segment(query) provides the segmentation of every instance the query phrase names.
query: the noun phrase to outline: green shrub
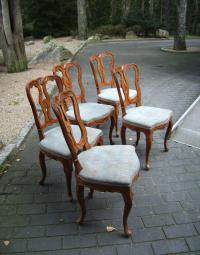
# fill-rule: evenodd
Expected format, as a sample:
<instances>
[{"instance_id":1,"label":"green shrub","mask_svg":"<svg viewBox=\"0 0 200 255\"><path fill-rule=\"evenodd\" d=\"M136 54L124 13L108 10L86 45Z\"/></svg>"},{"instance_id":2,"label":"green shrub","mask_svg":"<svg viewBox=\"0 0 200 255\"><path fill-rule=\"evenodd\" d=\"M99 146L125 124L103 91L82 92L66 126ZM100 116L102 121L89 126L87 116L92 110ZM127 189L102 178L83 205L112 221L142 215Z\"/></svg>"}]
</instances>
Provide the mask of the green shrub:
<instances>
[{"instance_id":1,"label":"green shrub","mask_svg":"<svg viewBox=\"0 0 200 255\"><path fill-rule=\"evenodd\" d=\"M105 25L100 27L95 30L96 33L104 35L115 36L119 36L124 37L126 32L125 26L120 24L119 24L115 26L111 25Z\"/></svg>"}]
</instances>

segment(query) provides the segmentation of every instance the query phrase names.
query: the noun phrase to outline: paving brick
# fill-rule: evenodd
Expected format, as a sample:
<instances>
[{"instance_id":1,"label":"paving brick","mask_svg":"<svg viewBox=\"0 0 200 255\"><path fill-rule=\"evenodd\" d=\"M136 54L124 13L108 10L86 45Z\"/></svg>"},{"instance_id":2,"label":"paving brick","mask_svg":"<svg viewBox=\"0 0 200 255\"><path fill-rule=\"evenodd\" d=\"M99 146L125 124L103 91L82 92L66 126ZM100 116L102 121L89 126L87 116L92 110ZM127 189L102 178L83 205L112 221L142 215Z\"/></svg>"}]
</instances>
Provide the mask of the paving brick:
<instances>
[{"instance_id":1,"label":"paving brick","mask_svg":"<svg viewBox=\"0 0 200 255\"><path fill-rule=\"evenodd\" d=\"M131 217L131 215L128 219L128 222L129 228L133 230L133 231L138 228L144 228L144 225L140 217L133 217L135 216ZM123 230L123 223L122 218L119 220L115 220L117 219L112 220L112 225L119 230Z\"/></svg>"},{"instance_id":2,"label":"paving brick","mask_svg":"<svg viewBox=\"0 0 200 255\"><path fill-rule=\"evenodd\" d=\"M33 201L33 196L31 195L23 195L19 194L21 195L7 195L6 202L6 204L23 204L32 203Z\"/></svg>"},{"instance_id":3,"label":"paving brick","mask_svg":"<svg viewBox=\"0 0 200 255\"><path fill-rule=\"evenodd\" d=\"M61 248L61 244L62 242L61 237L47 237L45 238L33 238L28 240L28 250L31 251L39 251L50 250L50 251L59 249Z\"/></svg>"},{"instance_id":4,"label":"paving brick","mask_svg":"<svg viewBox=\"0 0 200 255\"><path fill-rule=\"evenodd\" d=\"M74 235L75 236L71 236L63 237L63 248L65 249L80 248L89 247L93 247L97 245L97 241L94 235L84 235L80 236Z\"/></svg>"},{"instance_id":5,"label":"paving brick","mask_svg":"<svg viewBox=\"0 0 200 255\"><path fill-rule=\"evenodd\" d=\"M58 202L60 203L51 203L47 205L47 213L61 212L70 211L74 211L76 210L78 206L77 207L77 203L74 202L70 203L65 203L67 202L62 203Z\"/></svg>"},{"instance_id":6,"label":"paving brick","mask_svg":"<svg viewBox=\"0 0 200 255\"><path fill-rule=\"evenodd\" d=\"M22 192L22 190L21 185L7 185L5 189L4 188L4 193L10 194L8 193L13 194L18 194Z\"/></svg>"},{"instance_id":7,"label":"paving brick","mask_svg":"<svg viewBox=\"0 0 200 255\"><path fill-rule=\"evenodd\" d=\"M191 224L180 224L182 225L177 225L165 227L163 229L168 239L169 238L175 238L191 236L196 235L197 233L193 225Z\"/></svg>"},{"instance_id":8,"label":"paving brick","mask_svg":"<svg viewBox=\"0 0 200 255\"><path fill-rule=\"evenodd\" d=\"M117 249L118 255L128 255L132 254L145 255L153 255L153 252L150 244L146 243L142 244L137 244L125 245L117 246Z\"/></svg>"},{"instance_id":9,"label":"paving brick","mask_svg":"<svg viewBox=\"0 0 200 255\"><path fill-rule=\"evenodd\" d=\"M16 214L16 206L8 205L0 205L0 215L11 215Z\"/></svg>"},{"instance_id":10,"label":"paving brick","mask_svg":"<svg viewBox=\"0 0 200 255\"><path fill-rule=\"evenodd\" d=\"M128 244L130 244L132 242L131 238L126 238L123 236L123 232L120 233L116 231L109 233L103 233L97 234L98 245L100 246L109 245Z\"/></svg>"},{"instance_id":11,"label":"paving brick","mask_svg":"<svg viewBox=\"0 0 200 255\"><path fill-rule=\"evenodd\" d=\"M186 240L188 244L191 251L200 251L200 236L196 236L196 237L187 238Z\"/></svg>"},{"instance_id":12,"label":"paving brick","mask_svg":"<svg viewBox=\"0 0 200 255\"><path fill-rule=\"evenodd\" d=\"M166 214L162 214L162 215L144 216L142 218L143 222L146 227L152 227L161 226L170 225L174 224L174 221L171 215Z\"/></svg>"},{"instance_id":13,"label":"paving brick","mask_svg":"<svg viewBox=\"0 0 200 255\"><path fill-rule=\"evenodd\" d=\"M200 221L199 212L194 211L186 212L184 211L181 213L182 212L178 213L174 213L173 216L174 217L177 224L190 223L194 222L198 222Z\"/></svg>"},{"instance_id":14,"label":"paving brick","mask_svg":"<svg viewBox=\"0 0 200 255\"><path fill-rule=\"evenodd\" d=\"M106 247L94 248L85 248L81 250L81 255L95 255L93 254L98 255L117 255L116 248L112 247L108 247L104 246Z\"/></svg>"},{"instance_id":15,"label":"paving brick","mask_svg":"<svg viewBox=\"0 0 200 255\"><path fill-rule=\"evenodd\" d=\"M13 228L8 227L6 228L1 226L0 231L0 239L10 239L12 235L13 229Z\"/></svg>"},{"instance_id":16,"label":"paving brick","mask_svg":"<svg viewBox=\"0 0 200 255\"><path fill-rule=\"evenodd\" d=\"M169 254L175 253L176 254L182 252L187 252L188 250L188 248L184 240L182 239L178 239L176 240L163 240L155 242L152 243L153 248L156 255Z\"/></svg>"},{"instance_id":17,"label":"paving brick","mask_svg":"<svg viewBox=\"0 0 200 255\"><path fill-rule=\"evenodd\" d=\"M17 207L17 214L23 215L24 214L40 214L45 213L46 209L45 205L41 204L27 204L25 205L21 205Z\"/></svg>"},{"instance_id":18,"label":"paving brick","mask_svg":"<svg viewBox=\"0 0 200 255\"><path fill-rule=\"evenodd\" d=\"M165 194L162 195L165 201L169 202L174 201L181 201L190 200L191 198L187 192L182 191L180 192L173 192Z\"/></svg>"},{"instance_id":19,"label":"paving brick","mask_svg":"<svg viewBox=\"0 0 200 255\"><path fill-rule=\"evenodd\" d=\"M28 226L26 227L18 227L14 229L13 236L16 238L24 238L37 237L41 237L45 235L45 230L44 226Z\"/></svg>"},{"instance_id":20,"label":"paving brick","mask_svg":"<svg viewBox=\"0 0 200 255\"><path fill-rule=\"evenodd\" d=\"M133 234L133 241L136 242L142 242L158 240L164 239L164 233L163 235L162 229L157 227L158 228L150 228L140 229L136 229Z\"/></svg>"},{"instance_id":21,"label":"paving brick","mask_svg":"<svg viewBox=\"0 0 200 255\"><path fill-rule=\"evenodd\" d=\"M121 218L123 214L122 211L122 209L118 208L112 208L110 209L106 209L92 210L88 210L86 218L89 221L101 220L114 219L118 219L121 214Z\"/></svg>"},{"instance_id":22,"label":"paving brick","mask_svg":"<svg viewBox=\"0 0 200 255\"><path fill-rule=\"evenodd\" d=\"M162 204L155 206L153 206L153 209L156 214L164 214L171 213L179 211L182 211L182 208L179 202L169 202L166 204Z\"/></svg>"},{"instance_id":23,"label":"paving brick","mask_svg":"<svg viewBox=\"0 0 200 255\"><path fill-rule=\"evenodd\" d=\"M4 216L0 217L0 225L3 227L10 227L25 226L29 224L30 220L29 216L18 216L14 215L16 216Z\"/></svg>"},{"instance_id":24,"label":"paving brick","mask_svg":"<svg viewBox=\"0 0 200 255\"><path fill-rule=\"evenodd\" d=\"M8 240L10 241L9 245L6 246L3 242L7 240L0 240L0 250L1 254L14 253L14 254L18 252L24 252L26 249L26 240L18 239L10 239L12 240Z\"/></svg>"},{"instance_id":25,"label":"paving brick","mask_svg":"<svg viewBox=\"0 0 200 255\"><path fill-rule=\"evenodd\" d=\"M195 226L198 232L200 233L200 223L195 223Z\"/></svg>"},{"instance_id":26,"label":"paving brick","mask_svg":"<svg viewBox=\"0 0 200 255\"><path fill-rule=\"evenodd\" d=\"M78 232L78 228L77 224L73 223L75 224L66 224L52 225L46 226L46 235L48 236L52 236L65 235L63 236L77 234Z\"/></svg>"},{"instance_id":27,"label":"paving brick","mask_svg":"<svg viewBox=\"0 0 200 255\"><path fill-rule=\"evenodd\" d=\"M200 210L200 201L198 201L196 200L195 202L192 200L188 201L182 201L181 204L185 211L186 210L196 210L196 211Z\"/></svg>"},{"instance_id":28,"label":"paving brick","mask_svg":"<svg viewBox=\"0 0 200 255\"><path fill-rule=\"evenodd\" d=\"M105 232L107 226L112 225L113 225L111 220L102 220L98 221L94 221L84 222L84 224L78 226L80 234L87 234L85 233L89 234L94 233ZM114 226L116 227L115 224Z\"/></svg>"},{"instance_id":29,"label":"paving brick","mask_svg":"<svg viewBox=\"0 0 200 255\"><path fill-rule=\"evenodd\" d=\"M53 193L49 194L35 194L34 198L36 203L48 203L53 202L53 203L57 202L61 202L62 200L62 195L60 194Z\"/></svg>"},{"instance_id":30,"label":"paving brick","mask_svg":"<svg viewBox=\"0 0 200 255\"><path fill-rule=\"evenodd\" d=\"M154 214L153 211L152 206L139 206L137 207L133 207L132 210L134 215L137 216L151 215Z\"/></svg>"}]
</instances>

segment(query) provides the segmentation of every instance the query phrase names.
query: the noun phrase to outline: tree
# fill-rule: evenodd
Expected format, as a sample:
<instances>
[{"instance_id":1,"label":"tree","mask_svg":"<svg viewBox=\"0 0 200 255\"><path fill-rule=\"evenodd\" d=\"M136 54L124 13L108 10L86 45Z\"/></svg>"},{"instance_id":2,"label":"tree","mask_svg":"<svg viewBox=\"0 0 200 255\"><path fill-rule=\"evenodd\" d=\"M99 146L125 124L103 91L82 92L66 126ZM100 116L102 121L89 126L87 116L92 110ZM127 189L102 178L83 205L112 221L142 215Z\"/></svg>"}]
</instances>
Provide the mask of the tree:
<instances>
[{"instance_id":1,"label":"tree","mask_svg":"<svg viewBox=\"0 0 200 255\"><path fill-rule=\"evenodd\" d=\"M87 38L87 22L86 5L86 0L77 0L77 7L78 23L78 30L79 38L84 40L85 39Z\"/></svg>"},{"instance_id":2,"label":"tree","mask_svg":"<svg viewBox=\"0 0 200 255\"><path fill-rule=\"evenodd\" d=\"M187 0L177 0L177 15L178 13L177 29L174 38L174 50L185 50L187 49L186 44L185 35L186 31L186 18L187 4Z\"/></svg>"},{"instance_id":3,"label":"tree","mask_svg":"<svg viewBox=\"0 0 200 255\"><path fill-rule=\"evenodd\" d=\"M149 0L149 13L151 17L154 15L154 0Z\"/></svg>"},{"instance_id":4,"label":"tree","mask_svg":"<svg viewBox=\"0 0 200 255\"><path fill-rule=\"evenodd\" d=\"M131 8L131 0L122 0L122 18L121 20L123 24L127 19L129 15Z\"/></svg>"},{"instance_id":5,"label":"tree","mask_svg":"<svg viewBox=\"0 0 200 255\"><path fill-rule=\"evenodd\" d=\"M27 60L26 56L24 43L23 32L22 20L21 15L20 0L1 0L0 23L0 41L5 63L7 68L7 72L18 72L26 70L28 68L27 64Z\"/></svg>"},{"instance_id":6,"label":"tree","mask_svg":"<svg viewBox=\"0 0 200 255\"><path fill-rule=\"evenodd\" d=\"M115 24L117 13L117 4L116 0L111 0L110 3L111 11L110 18L111 24Z\"/></svg>"}]
</instances>

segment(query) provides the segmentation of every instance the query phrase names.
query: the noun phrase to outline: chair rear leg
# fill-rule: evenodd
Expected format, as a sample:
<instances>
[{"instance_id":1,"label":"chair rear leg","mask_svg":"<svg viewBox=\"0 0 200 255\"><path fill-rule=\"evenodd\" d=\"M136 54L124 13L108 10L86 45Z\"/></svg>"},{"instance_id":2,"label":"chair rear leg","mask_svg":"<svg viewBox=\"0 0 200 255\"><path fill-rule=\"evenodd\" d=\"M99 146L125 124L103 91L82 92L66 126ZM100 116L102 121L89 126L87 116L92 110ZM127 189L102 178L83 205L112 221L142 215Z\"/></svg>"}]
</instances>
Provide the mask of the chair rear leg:
<instances>
[{"instance_id":1,"label":"chair rear leg","mask_svg":"<svg viewBox=\"0 0 200 255\"><path fill-rule=\"evenodd\" d=\"M136 132L137 138L135 144L136 147L139 143L140 137L140 132Z\"/></svg>"},{"instance_id":2,"label":"chair rear leg","mask_svg":"<svg viewBox=\"0 0 200 255\"><path fill-rule=\"evenodd\" d=\"M149 158L152 145L153 139L153 133L151 132L147 132L149 133L145 133L146 137L146 150L145 165L145 169L148 170L150 169L150 165Z\"/></svg>"},{"instance_id":3,"label":"chair rear leg","mask_svg":"<svg viewBox=\"0 0 200 255\"><path fill-rule=\"evenodd\" d=\"M124 233L126 237L129 237L131 234L132 233L130 229L129 231L128 224L128 217L132 207L132 197L133 197L132 193L131 188L127 188L127 190L122 192L122 194L124 201L125 205L124 206L123 221Z\"/></svg>"},{"instance_id":4,"label":"chair rear leg","mask_svg":"<svg viewBox=\"0 0 200 255\"><path fill-rule=\"evenodd\" d=\"M115 123L116 137L119 137L118 130L118 123L119 109L119 105L116 105L115 108Z\"/></svg>"},{"instance_id":5,"label":"chair rear leg","mask_svg":"<svg viewBox=\"0 0 200 255\"><path fill-rule=\"evenodd\" d=\"M115 120L114 116L111 116L110 121L111 119L111 123L109 132L109 136L110 144L113 145L114 143L112 139L112 135L115 124Z\"/></svg>"},{"instance_id":6,"label":"chair rear leg","mask_svg":"<svg viewBox=\"0 0 200 255\"><path fill-rule=\"evenodd\" d=\"M167 142L170 136L172 128L172 119L171 119L168 124L168 125L165 136L164 141L164 149L166 153L168 150Z\"/></svg>"},{"instance_id":7,"label":"chair rear leg","mask_svg":"<svg viewBox=\"0 0 200 255\"><path fill-rule=\"evenodd\" d=\"M40 181L39 182L40 185L44 185L44 182L46 178L46 166L45 159L45 155L44 153L40 151L39 154L39 160L42 172L42 177Z\"/></svg>"},{"instance_id":8,"label":"chair rear leg","mask_svg":"<svg viewBox=\"0 0 200 255\"><path fill-rule=\"evenodd\" d=\"M84 195L84 186L80 185L77 182L76 190L77 196L77 200L78 200L81 211L81 214L78 220L76 221L80 224L83 224L86 213L86 209Z\"/></svg>"},{"instance_id":9,"label":"chair rear leg","mask_svg":"<svg viewBox=\"0 0 200 255\"><path fill-rule=\"evenodd\" d=\"M88 198L91 199L93 198L94 191L95 190L90 188L90 190L88 194Z\"/></svg>"},{"instance_id":10,"label":"chair rear leg","mask_svg":"<svg viewBox=\"0 0 200 255\"><path fill-rule=\"evenodd\" d=\"M74 200L73 199L71 187L72 174L73 168L72 162L71 160L63 163L64 172L66 177L66 181L68 194L68 199L70 202Z\"/></svg>"},{"instance_id":11,"label":"chair rear leg","mask_svg":"<svg viewBox=\"0 0 200 255\"><path fill-rule=\"evenodd\" d=\"M125 125L124 127L122 123L121 132L121 141L124 146L126 143L126 128Z\"/></svg>"}]
</instances>

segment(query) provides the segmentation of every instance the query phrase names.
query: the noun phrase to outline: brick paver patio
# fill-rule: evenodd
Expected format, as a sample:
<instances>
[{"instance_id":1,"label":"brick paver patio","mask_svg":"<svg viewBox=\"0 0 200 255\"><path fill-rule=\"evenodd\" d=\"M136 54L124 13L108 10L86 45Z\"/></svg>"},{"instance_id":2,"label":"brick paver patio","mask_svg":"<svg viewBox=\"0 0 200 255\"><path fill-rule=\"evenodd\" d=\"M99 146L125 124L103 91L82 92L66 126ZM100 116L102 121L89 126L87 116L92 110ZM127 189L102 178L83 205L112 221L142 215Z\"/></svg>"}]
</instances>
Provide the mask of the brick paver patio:
<instances>
[{"instance_id":1,"label":"brick paver patio","mask_svg":"<svg viewBox=\"0 0 200 255\"><path fill-rule=\"evenodd\" d=\"M85 224L81 226L76 225L76 220L79 214L79 210L76 199L71 203L66 200L66 186L61 164L47 159L48 173L45 186L39 186L37 182L41 174L37 161L38 151L38 140L37 133L34 128L26 142L22 151L18 154L7 172L0 180L0 254L41 255L100 255L127 255L134 254L138 255L165 254L200 254L200 151L170 141L169 145L170 149L168 153L163 153L163 133L156 134L151 156L152 162L152 169L148 172L141 169L139 181L135 184L135 203L129 218L129 223L133 232L132 238L127 239L122 236L122 212L123 202L121 196L117 194L95 192L94 198L87 201L87 215ZM142 164L145 150L145 144L142 136L137 152ZM106 232L106 226L113 225L117 230L110 233ZM128 143L132 144L134 136L128 131ZM152 100L160 100L160 92ZM107 134L107 126L103 126L104 134ZM119 144L121 139L115 138L115 142ZM172 110L177 108L171 103ZM109 141L105 135L105 144ZM75 191L75 182L72 187ZM167 104L166 100L163 104Z\"/></svg>"}]
</instances>

